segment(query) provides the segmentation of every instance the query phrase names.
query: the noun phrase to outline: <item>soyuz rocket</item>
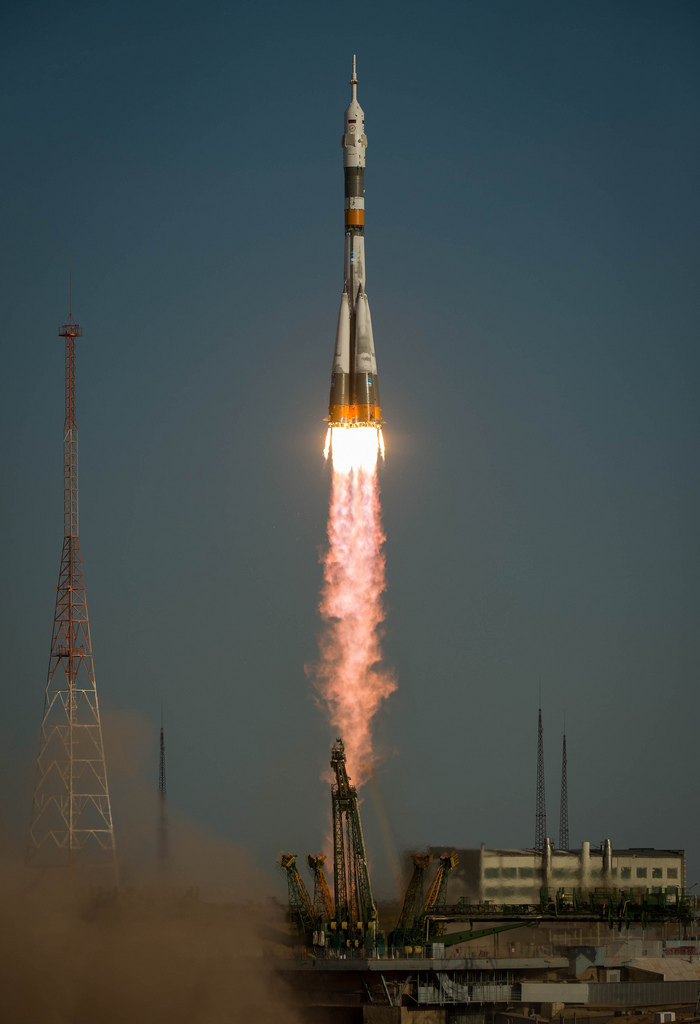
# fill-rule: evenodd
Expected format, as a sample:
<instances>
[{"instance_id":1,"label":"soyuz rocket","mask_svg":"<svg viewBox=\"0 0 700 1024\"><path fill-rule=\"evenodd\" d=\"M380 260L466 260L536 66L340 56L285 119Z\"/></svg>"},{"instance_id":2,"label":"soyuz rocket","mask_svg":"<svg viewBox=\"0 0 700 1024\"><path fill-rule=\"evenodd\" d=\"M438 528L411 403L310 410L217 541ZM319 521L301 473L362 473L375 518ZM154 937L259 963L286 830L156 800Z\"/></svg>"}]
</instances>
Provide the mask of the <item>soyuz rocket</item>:
<instances>
[{"instance_id":1,"label":"soyuz rocket","mask_svg":"<svg viewBox=\"0 0 700 1024\"><path fill-rule=\"evenodd\" d=\"M328 426L381 426L381 420L376 361L369 304L365 289L364 196L365 151L367 146L364 113L357 100L356 60L353 55L350 103L345 112L342 140L345 193L345 229L344 290L341 298L331 379Z\"/></svg>"}]
</instances>

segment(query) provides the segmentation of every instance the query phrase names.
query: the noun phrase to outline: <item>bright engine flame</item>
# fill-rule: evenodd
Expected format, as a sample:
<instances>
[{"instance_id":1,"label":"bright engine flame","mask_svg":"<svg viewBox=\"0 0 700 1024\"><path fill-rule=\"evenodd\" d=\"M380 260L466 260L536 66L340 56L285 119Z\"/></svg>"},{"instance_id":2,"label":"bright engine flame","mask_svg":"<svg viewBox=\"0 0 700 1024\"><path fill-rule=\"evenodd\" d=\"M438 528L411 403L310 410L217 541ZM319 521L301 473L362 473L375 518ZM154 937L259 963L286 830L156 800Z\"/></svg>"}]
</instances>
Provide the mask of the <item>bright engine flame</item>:
<instances>
[{"instance_id":1,"label":"bright engine flame","mask_svg":"<svg viewBox=\"0 0 700 1024\"><path fill-rule=\"evenodd\" d=\"M381 428L369 426L337 426L329 427L323 456L327 458L330 450L332 455L333 467L336 472L347 473L358 470L373 472L376 468L378 453L384 457L384 443Z\"/></svg>"},{"instance_id":2,"label":"bright engine flame","mask_svg":"<svg viewBox=\"0 0 700 1024\"><path fill-rule=\"evenodd\" d=\"M393 675L381 667L381 625L384 619L382 596L386 585L377 466L378 453L385 453L381 429L370 426L333 426L329 428L325 454L332 453L333 473L328 526L329 547L323 557L324 581L319 608L326 627L320 639L320 660L308 669L332 723L344 741L355 784L359 785L369 777L377 759L372 740L372 721L382 702L397 688Z\"/></svg>"}]
</instances>

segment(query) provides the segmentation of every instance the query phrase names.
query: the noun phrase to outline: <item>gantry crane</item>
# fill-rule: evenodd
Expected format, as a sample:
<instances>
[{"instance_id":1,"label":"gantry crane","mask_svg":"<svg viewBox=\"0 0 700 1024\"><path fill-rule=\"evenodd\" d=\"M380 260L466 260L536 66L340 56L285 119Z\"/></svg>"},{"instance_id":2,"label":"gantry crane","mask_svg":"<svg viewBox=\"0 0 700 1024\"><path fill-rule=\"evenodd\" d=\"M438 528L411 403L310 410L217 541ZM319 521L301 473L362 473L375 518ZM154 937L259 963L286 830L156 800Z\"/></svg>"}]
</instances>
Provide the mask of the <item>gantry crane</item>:
<instances>
[{"instance_id":1,"label":"gantry crane","mask_svg":"<svg viewBox=\"0 0 700 1024\"><path fill-rule=\"evenodd\" d=\"M281 854L280 865L287 875L288 886L290 919L296 924L301 934L309 938L315 927L314 912L310 896L296 866L296 855L289 853Z\"/></svg>"},{"instance_id":2,"label":"gantry crane","mask_svg":"<svg viewBox=\"0 0 700 1024\"><path fill-rule=\"evenodd\" d=\"M314 875L314 887L313 910L316 924L330 923L335 917L332 895L324 871L325 855L320 854L315 857L311 855L307 855L307 862Z\"/></svg>"},{"instance_id":3,"label":"gantry crane","mask_svg":"<svg viewBox=\"0 0 700 1024\"><path fill-rule=\"evenodd\" d=\"M370 931L376 931L377 913L372 893L356 788L349 783L343 740L338 738L333 746L330 765L337 779L332 789L334 856L335 921L341 930L354 934L356 943Z\"/></svg>"}]
</instances>

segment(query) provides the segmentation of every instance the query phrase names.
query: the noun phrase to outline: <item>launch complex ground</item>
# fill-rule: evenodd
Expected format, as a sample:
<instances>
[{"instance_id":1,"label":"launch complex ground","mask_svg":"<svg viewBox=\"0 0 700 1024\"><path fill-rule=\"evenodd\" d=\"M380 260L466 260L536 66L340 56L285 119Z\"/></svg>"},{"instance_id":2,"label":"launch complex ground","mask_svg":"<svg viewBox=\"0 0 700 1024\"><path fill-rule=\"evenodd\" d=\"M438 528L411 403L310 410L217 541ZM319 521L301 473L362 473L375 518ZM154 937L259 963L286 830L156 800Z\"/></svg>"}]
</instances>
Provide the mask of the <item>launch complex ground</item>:
<instances>
[{"instance_id":1,"label":"launch complex ground","mask_svg":"<svg viewBox=\"0 0 700 1024\"><path fill-rule=\"evenodd\" d=\"M581 1011L614 1014L620 1007L658 1010L695 1005L700 995L700 926L696 927L697 900L685 893L685 853L679 850L614 850L609 840L594 850L585 842L580 851L555 850L547 838L543 849L515 850L429 851L412 855L412 872L401 907L379 907L374 902L356 788L349 783L342 740L337 740L330 759L337 780L332 788L333 841L333 888L325 878L325 856L307 856L314 883L312 896L300 875L295 854L283 854L279 863L288 880L288 918L293 931L288 958L275 963L309 1020L340 1021L484 1022L533 1013L548 1019ZM640 885L644 877L674 884ZM435 859L438 866L426 890L425 882Z\"/></svg>"}]
</instances>

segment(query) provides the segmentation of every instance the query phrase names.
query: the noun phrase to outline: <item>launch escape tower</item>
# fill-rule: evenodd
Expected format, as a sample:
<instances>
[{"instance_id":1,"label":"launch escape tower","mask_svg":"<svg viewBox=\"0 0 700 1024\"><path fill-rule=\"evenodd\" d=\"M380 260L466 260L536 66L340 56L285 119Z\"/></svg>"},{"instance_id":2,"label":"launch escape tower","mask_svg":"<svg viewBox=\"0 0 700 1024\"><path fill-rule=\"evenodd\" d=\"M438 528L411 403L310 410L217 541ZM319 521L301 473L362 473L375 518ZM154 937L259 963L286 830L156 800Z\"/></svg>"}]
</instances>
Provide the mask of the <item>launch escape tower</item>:
<instances>
[{"instance_id":1,"label":"launch escape tower","mask_svg":"<svg viewBox=\"0 0 700 1024\"><path fill-rule=\"evenodd\" d=\"M363 933L370 929L376 929L377 913L373 899L356 787L350 785L346 767L346 761L343 742L339 737L332 749L330 765L336 775L336 782L332 789L334 856L334 883L336 903L335 911L337 924L341 929Z\"/></svg>"},{"instance_id":2,"label":"launch escape tower","mask_svg":"<svg viewBox=\"0 0 700 1024\"><path fill-rule=\"evenodd\" d=\"M536 823L535 849L544 852L547 835L546 828L545 787L543 741L542 715L540 706L538 713L538 743L537 766Z\"/></svg>"},{"instance_id":3,"label":"launch escape tower","mask_svg":"<svg viewBox=\"0 0 700 1024\"><path fill-rule=\"evenodd\" d=\"M569 845L568 798L567 787L567 764L566 741L566 736L565 732L563 737L562 760L561 789L560 812L559 843L560 850L569 850Z\"/></svg>"},{"instance_id":4,"label":"launch escape tower","mask_svg":"<svg viewBox=\"0 0 700 1024\"><path fill-rule=\"evenodd\" d=\"M91 643L89 621L78 534L78 432L76 416L76 339L82 336L82 329L73 321L72 312L58 334L65 339L64 502L64 536L58 583L27 853L27 864L34 867L67 869L71 878L114 883L118 881L113 827Z\"/></svg>"},{"instance_id":5,"label":"launch escape tower","mask_svg":"<svg viewBox=\"0 0 700 1024\"><path fill-rule=\"evenodd\" d=\"M159 871L163 875L167 874L168 862L168 838L166 792L166 777L165 754L164 729L161 721L160 737L159 782L159 816L157 840L157 859Z\"/></svg>"}]
</instances>

